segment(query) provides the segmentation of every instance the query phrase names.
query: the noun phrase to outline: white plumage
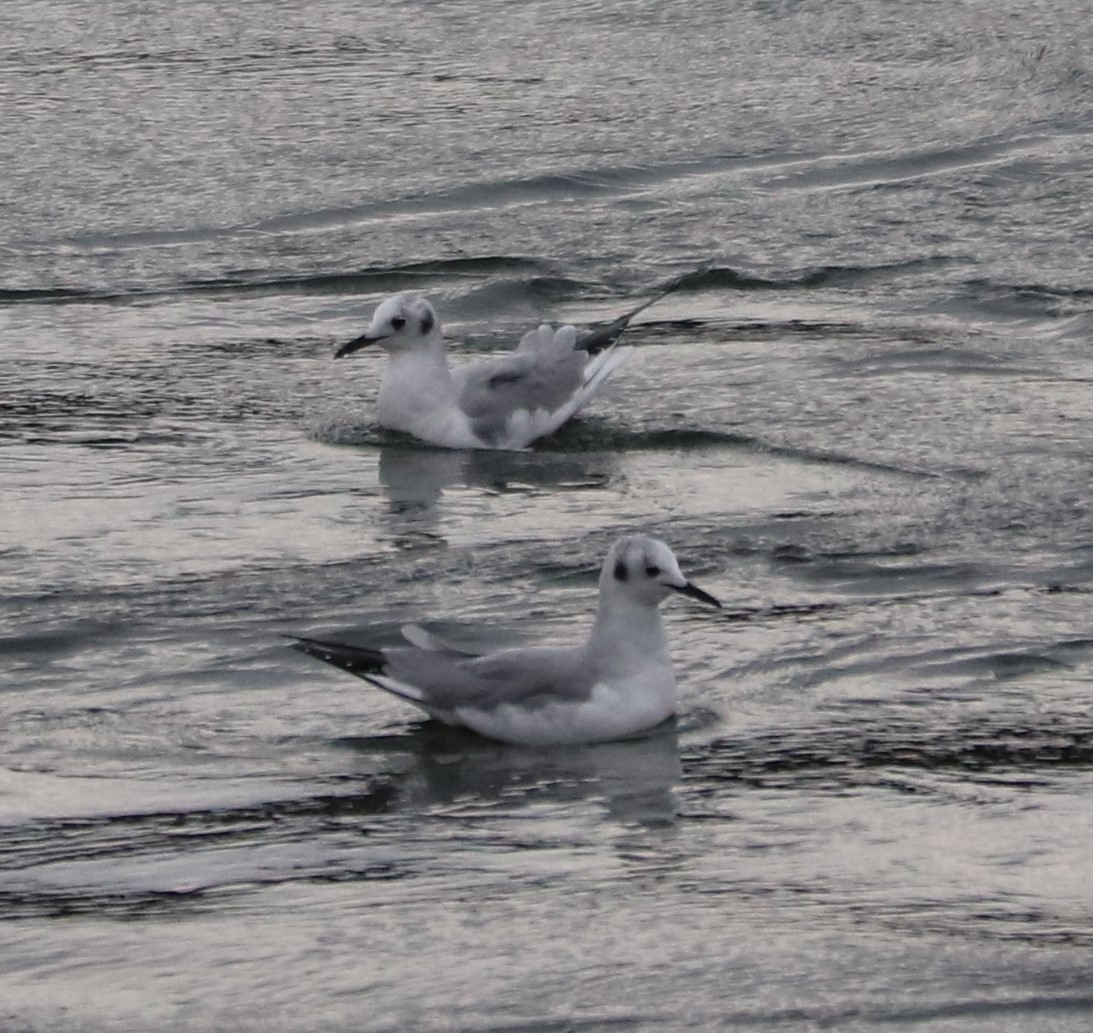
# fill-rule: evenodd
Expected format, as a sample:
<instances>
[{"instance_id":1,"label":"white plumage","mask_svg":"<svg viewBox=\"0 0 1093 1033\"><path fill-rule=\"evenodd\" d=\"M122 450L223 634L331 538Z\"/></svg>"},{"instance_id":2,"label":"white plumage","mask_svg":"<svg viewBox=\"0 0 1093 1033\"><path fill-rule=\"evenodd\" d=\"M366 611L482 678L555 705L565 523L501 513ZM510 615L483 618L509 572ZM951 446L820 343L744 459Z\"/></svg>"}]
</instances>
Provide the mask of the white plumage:
<instances>
[{"instance_id":1,"label":"white plumage","mask_svg":"<svg viewBox=\"0 0 1093 1033\"><path fill-rule=\"evenodd\" d=\"M402 630L408 644L375 650L310 639L296 639L295 648L356 675L405 700L445 723L469 728L482 735L505 742L537 746L607 741L642 734L676 714L676 682L658 606L673 590L718 607L718 600L685 579L670 548L658 539L637 535L622 538L611 547L601 570L598 611L587 639L575 646L518 647L478 656L451 646L415 624Z\"/></svg>"},{"instance_id":2,"label":"white plumage","mask_svg":"<svg viewBox=\"0 0 1093 1033\"><path fill-rule=\"evenodd\" d=\"M579 341L576 329L569 325L554 329L545 324L525 334L516 349L503 357L448 367L441 328L432 305L417 293L403 293L386 299L377 307L367 332L338 349L336 357L346 356L371 343L388 351L389 359L380 386L377 406L379 422L385 428L400 431L432 445L464 449L523 449L539 438L550 435L581 410L598 393L611 374L628 359L634 349L613 343L632 317L652 302L646 302L599 333Z\"/></svg>"}]
</instances>

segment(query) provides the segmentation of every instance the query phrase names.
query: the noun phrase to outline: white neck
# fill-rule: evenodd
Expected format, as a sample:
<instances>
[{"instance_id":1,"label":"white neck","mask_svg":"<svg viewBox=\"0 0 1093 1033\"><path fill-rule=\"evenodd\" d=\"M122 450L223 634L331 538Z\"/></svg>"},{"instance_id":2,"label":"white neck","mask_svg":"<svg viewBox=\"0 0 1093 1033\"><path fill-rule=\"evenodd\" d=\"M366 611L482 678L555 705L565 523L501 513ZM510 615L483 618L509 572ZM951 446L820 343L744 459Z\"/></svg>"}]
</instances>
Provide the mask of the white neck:
<instances>
[{"instance_id":1,"label":"white neck","mask_svg":"<svg viewBox=\"0 0 1093 1033\"><path fill-rule=\"evenodd\" d=\"M453 407L455 403L455 395L442 341L438 336L433 336L417 347L399 349L391 352L381 380L377 403L379 422L385 427L410 433L418 433L420 424Z\"/></svg>"},{"instance_id":2,"label":"white neck","mask_svg":"<svg viewBox=\"0 0 1093 1033\"><path fill-rule=\"evenodd\" d=\"M616 597L601 601L588 643L608 665L628 668L646 665L652 660L670 666L670 657L659 608L623 597Z\"/></svg>"}]
</instances>

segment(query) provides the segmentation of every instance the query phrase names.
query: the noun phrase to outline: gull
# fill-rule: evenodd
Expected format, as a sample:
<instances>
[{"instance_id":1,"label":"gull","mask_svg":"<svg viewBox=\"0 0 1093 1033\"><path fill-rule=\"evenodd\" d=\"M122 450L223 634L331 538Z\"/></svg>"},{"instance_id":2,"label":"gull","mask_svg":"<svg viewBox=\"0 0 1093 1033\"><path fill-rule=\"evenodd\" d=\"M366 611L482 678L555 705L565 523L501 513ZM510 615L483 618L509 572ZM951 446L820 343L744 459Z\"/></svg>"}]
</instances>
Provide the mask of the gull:
<instances>
[{"instance_id":1,"label":"gull","mask_svg":"<svg viewBox=\"0 0 1093 1033\"><path fill-rule=\"evenodd\" d=\"M365 333L338 348L334 358L343 358L372 343L387 351L389 359L380 384L377 405L380 426L408 434L430 445L458 449L522 450L541 437L551 435L595 397L610 376L632 355L633 347L617 347L617 340L634 316L679 286L681 279L605 327L579 337L576 328L568 324L555 329L545 323L523 335L516 349L501 357L448 367L440 322L432 305L420 294L404 291L380 302Z\"/></svg>"},{"instance_id":2,"label":"gull","mask_svg":"<svg viewBox=\"0 0 1093 1033\"><path fill-rule=\"evenodd\" d=\"M579 645L516 647L478 655L449 644L416 624L400 629L408 644L372 649L294 636L293 648L355 675L408 702L448 725L468 728L487 738L518 745L545 746L609 741L637 736L663 724L677 712L676 682L658 605L674 591L720 608L720 601L685 578L671 549L662 541L641 534L620 538L608 552L600 574L598 610L587 638Z\"/></svg>"}]
</instances>

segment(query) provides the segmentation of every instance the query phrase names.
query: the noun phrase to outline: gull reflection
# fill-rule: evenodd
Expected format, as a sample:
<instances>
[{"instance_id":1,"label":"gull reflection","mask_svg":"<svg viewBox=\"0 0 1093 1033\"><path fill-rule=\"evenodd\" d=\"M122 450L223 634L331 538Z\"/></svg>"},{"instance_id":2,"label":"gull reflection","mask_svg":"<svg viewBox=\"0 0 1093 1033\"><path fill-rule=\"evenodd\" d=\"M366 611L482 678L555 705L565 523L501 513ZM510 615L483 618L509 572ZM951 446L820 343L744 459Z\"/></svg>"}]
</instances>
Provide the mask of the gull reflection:
<instances>
[{"instance_id":1,"label":"gull reflection","mask_svg":"<svg viewBox=\"0 0 1093 1033\"><path fill-rule=\"evenodd\" d=\"M674 824L676 817L675 789L682 781L682 766L674 720L644 738L576 747L529 749L496 744L468 733L429 721L415 726L408 734L344 739L340 743L362 754L394 761L399 769L397 799L391 804L393 810L449 805L454 802L503 803L510 808L593 799L602 801L608 817L617 824L656 827Z\"/></svg>"},{"instance_id":2,"label":"gull reflection","mask_svg":"<svg viewBox=\"0 0 1093 1033\"><path fill-rule=\"evenodd\" d=\"M453 488L476 488L500 494L553 490L585 490L605 487L617 473L617 456L605 453L512 452L478 450L460 451L391 444L380 447L378 467L380 486L388 502L386 520L392 532L399 535L437 535L445 490Z\"/></svg>"}]
</instances>

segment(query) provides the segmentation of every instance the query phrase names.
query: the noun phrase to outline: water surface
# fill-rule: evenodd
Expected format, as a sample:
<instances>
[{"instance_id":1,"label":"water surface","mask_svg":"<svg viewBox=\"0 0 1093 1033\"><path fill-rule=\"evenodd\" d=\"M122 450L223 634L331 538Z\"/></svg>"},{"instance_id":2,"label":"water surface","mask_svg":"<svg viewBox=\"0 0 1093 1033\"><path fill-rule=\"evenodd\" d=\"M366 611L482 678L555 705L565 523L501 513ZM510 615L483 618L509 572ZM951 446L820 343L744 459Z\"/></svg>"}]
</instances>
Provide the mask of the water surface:
<instances>
[{"instance_id":1,"label":"water surface","mask_svg":"<svg viewBox=\"0 0 1093 1033\"><path fill-rule=\"evenodd\" d=\"M1091 482L1090 21L1062 3L690 3L474 3L167 5L9 0L0 12L0 102L8 116L0 158L0 472L0 728L0 974L0 1026L14 1030L1021 1030L1087 1030L1093 1011L1089 973L1093 521ZM670 542L688 574L727 603L721 615L674 601L665 613L682 689L678 729L638 742L543 752L504 747L424 724L403 705L284 648L284 633L388 641L410 619L472 643L576 637L591 618L598 564L615 537L640 528ZM382 354L330 361L387 292L420 288L436 302L457 358L493 353L542 320L607 321L683 273L682 288L641 315L629 338L638 352L585 417L527 454L422 450L377 428L372 410Z\"/></svg>"}]
</instances>

